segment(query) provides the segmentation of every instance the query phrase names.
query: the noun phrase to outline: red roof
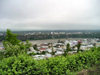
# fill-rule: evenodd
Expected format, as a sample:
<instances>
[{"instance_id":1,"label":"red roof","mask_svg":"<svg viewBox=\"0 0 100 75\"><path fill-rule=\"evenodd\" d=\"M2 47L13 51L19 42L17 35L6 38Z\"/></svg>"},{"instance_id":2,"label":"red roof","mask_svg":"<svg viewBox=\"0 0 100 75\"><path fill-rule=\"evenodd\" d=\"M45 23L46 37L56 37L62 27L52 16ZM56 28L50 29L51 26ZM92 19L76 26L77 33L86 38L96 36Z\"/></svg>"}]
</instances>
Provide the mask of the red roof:
<instances>
[{"instance_id":1,"label":"red roof","mask_svg":"<svg viewBox=\"0 0 100 75\"><path fill-rule=\"evenodd\" d=\"M39 46L48 46L48 44L42 44Z\"/></svg>"},{"instance_id":2,"label":"red roof","mask_svg":"<svg viewBox=\"0 0 100 75\"><path fill-rule=\"evenodd\" d=\"M41 51L45 51L47 49L45 48L40 48Z\"/></svg>"}]
</instances>

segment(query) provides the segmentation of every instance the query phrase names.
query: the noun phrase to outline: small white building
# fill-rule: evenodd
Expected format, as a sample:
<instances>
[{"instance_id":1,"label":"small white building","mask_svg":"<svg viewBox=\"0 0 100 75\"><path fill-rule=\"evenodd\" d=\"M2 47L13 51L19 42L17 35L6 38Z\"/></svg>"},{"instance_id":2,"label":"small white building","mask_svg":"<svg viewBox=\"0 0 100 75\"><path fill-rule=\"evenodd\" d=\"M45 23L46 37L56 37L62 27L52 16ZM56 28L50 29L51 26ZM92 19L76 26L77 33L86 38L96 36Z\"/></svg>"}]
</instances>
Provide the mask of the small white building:
<instances>
[{"instance_id":1,"label":"small white building","mask_svg":"<svg viewBox=\"0 0 100 75\"><path fill-rule=\"evenodd\" d=\"M45 58L49 58L53 56L52 55L48 53L46 53L45 56Z\"/></svg>"},{"instance_id":2,"label":"small white building","mask_svg":"<svg viewBox=\"0 0 100 75\"><path fill-rule=\"evenodd\" d=\"M48 48L48 49L45 50L49 53L53 52L52 51L52 50Z\"/></svg>"},{"instance_id":3,"label":"small white building","mask_svg":"<svg viewBox=\"0 0 100 75\"><path fill-rule=\"evenodd\" d=\"M38 53L36 50L35 51L33 47L30 47L30 51L27 52L29 53L33 53L31 52Z\"/></svg>"},{"instance_id":4,"label":"small white building","mask_svg":"<svg viewBox=\"0 0 100 75\"><path fill-rule=\"evenodd\" d=\"M61 51L58 51L54 54L56 55L60 55L65 53Z\"/></svg>"},{"instance_id":5,"label":"small white building","mask_svg":"<svg viewBox=\"0 0 100 75\"><path fill-rule=\"evenodd\" d=\"M34 55L33 58L36 59L44 59L45 57L45 55Z\"/></svg>"}]
</instances>

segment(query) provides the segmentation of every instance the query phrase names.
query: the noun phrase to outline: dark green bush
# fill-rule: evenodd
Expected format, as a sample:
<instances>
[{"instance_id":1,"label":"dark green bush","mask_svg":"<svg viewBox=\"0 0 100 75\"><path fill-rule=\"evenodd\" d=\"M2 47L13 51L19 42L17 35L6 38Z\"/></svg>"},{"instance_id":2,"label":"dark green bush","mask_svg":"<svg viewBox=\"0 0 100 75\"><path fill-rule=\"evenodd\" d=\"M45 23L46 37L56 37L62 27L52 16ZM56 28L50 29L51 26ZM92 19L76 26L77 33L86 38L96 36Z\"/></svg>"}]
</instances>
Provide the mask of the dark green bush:
<instances>
[{"instance_id":1,"label":"dark green bush","mask_svg":"<svg viewBox=\"0 0 100 75\"><path fill-rule=\"evenodd\" d=\"M2 60L5 56L4 55L5 51L3 50L1 51L0 52L0 60Z\"/></svg>"},{"instance_id":2,"label":"dark green bush","mask_svg":"<svg viewBox=\"0 0 100 75\"><path fill-rule=\"evenodd\" d=\"M85 52L72 55L64 57L65 56L59 56L47 59L48 60L35 60L31 57L26 55L25 54L11 57L7 58L4 58L0 63L0 75L9 75L7 74L12 75L68 75L72 72L78 71L84 69L85 69L94 65L99 61L100 61L100 48L95 48L95 50L94 51L90 50L91 51L85 51Z\"/></svg>"}]
</instances>

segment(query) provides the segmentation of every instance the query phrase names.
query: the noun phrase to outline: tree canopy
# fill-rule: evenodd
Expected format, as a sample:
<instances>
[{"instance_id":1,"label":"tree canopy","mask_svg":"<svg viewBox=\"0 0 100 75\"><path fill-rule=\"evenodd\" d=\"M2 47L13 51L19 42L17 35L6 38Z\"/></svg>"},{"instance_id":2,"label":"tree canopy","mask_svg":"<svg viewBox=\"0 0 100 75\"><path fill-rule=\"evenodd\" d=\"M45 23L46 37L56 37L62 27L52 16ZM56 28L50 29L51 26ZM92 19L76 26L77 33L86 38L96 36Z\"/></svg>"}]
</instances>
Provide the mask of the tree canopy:
<instances>
[{"instance_id":1,"label":"tree canopy","mask_svg":"<svg viewBox=\"0 0 100 75\"><path fill-rule=\"evenodd\" d=\"M5 49L5 56L7 57L16 55L15 56L17 56L19 54L23 53L27 53L27 52L29 49L31 45L31 44L27 39L26 43L22 42L21 40L17 39L17 34L12 33L11 30L7 29L6 36L5 40L3 41L3 45Z\"/></svg>"},{"instance_id":2,"label":"tree canopy","mask_svg":"<svg viewBox=\"0 0 100 75\"><path fill-rule=\"evenodd\" d=\"M19 44L21 41L17 39L17 34L12 33L11 30L7 29L6 34L6 36L5 41L6 41L12 44L13 45Z\"/></svg>"}]
</instances>

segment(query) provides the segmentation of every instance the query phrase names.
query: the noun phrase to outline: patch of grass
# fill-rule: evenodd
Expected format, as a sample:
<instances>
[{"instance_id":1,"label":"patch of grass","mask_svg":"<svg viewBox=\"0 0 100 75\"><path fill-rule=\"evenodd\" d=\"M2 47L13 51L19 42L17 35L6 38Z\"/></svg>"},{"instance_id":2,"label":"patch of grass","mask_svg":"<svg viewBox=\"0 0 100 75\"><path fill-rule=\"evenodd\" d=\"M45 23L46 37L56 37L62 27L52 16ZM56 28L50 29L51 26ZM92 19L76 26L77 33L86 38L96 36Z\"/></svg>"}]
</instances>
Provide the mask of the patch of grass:
<instances>
[{"instance_id":1,"label":"patch of grass","mask_svg":"<svg viewBox=\"0 0 100 75\"><path fill-rule=\"evenodd\" d=\"M92 67L90 67L87 69L82 70L81 72L78 72L75 74L80 75L100 75L100 60L97 64Z\"/></svg>"}]
</instances>

